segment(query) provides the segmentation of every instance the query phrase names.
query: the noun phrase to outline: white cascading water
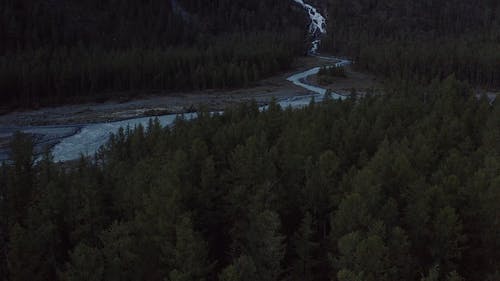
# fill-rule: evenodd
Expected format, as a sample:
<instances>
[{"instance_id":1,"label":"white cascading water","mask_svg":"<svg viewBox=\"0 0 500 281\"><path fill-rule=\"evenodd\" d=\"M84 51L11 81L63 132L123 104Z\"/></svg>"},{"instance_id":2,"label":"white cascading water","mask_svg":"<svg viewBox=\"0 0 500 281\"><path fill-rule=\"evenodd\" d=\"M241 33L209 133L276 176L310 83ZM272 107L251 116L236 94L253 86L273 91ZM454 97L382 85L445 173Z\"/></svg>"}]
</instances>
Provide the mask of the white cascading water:
<instances>
[{"instance_id":1,"label":"white cascading water","mask_svg":"<svg viewBox=\"0 0 500 281\"><path fill-rule=\"evenodd\" d=\"M316 54L318 50L319 46L321 42L321 36L327 33L326 26L326 19L320 14L316 8L306 3L302 0L292 0L302 6L306 11L311 21L309 28L309 33L313 39L311 43L311 48L309 52L312 54Z\"/></svg>"},{"instance_id":2,"label":"white cascading water","mask_svg":"<svg viewBox=\"0 0 500 281\"><path fill-rule=\"evenodd\" d=\"M19 128L15 130L24 131L42 135L49 139L53 138L56 143L52 150L55 161L64 161L76 159L81 155L86 156L92 156L106 142L111 134L117 132L120 127L128 127L133 128L140 124L146 127L150 117L141 117L132 119L114 122L60 126L54 126ZM327 91L326 89L312 85L307 82L308 77L317 74L320 68L317 67L289 76L287 80L298 86L307 90L309 94L297 93L291 97L279 100L278 103L283 107L299 108L307 105L313 97L317 102L323 100ZM316 55L321 41L321 37L326 33L326 21L316 8L306 3L302 0L292 0L301 5L307 12L311 20L309 31L312 38L312 45L310 50L310 54ZM171 126L176 118L177 114L158 116L160 123L164 126ZM333 66L343 66L349 64L351 61L334 58L316 56L320 59L331 61ZM192 119L197 117L196 113L184 114L185 119ZM344 99L344 96L331 93L331 97L335 99ZM260 110L264 110L268 107L264 106Z\"/></svg>"},{"instance_id":3,"label":"white cascading water","mask_svg":"<svg viewBox=\"0 0 500 281\"><path fill-rule=\"evenodd\" d=\"M349 60L331 57L324 57L317 55L317 51L321 42L321 37L327 33L326 26L326 18L318 12L318 9L304 2L304 0L292 0L301 5L307 12L311 21L309 28L309 33L312 38L311 47L308 53L321 59L334 62L333 64L327 67L340 67L348 65L351 63ZM295 74L287 78L287 80L298 86L308 90L309 91L316 94L315 97L316 101L320 101L324 99L327 89L312 85L306 81L308 77L318 74L320 67L316 67L303 72ZM345 99L345 96L334 93L330 93L332 98L339 99ZM299 99L303 102L308 100ZM296 105L304 105L300 103Z\"/></svg>"}]
</instances>

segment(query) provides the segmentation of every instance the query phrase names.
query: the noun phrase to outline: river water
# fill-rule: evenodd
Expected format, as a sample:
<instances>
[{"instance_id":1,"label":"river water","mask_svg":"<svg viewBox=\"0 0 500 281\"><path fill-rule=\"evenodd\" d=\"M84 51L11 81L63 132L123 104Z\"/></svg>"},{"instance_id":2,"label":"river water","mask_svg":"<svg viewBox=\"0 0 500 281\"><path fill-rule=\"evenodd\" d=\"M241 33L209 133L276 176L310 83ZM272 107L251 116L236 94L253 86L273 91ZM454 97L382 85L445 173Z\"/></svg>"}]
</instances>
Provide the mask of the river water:
<instances>
[{"instance_id":1,"label":"river water","mask_svg":"<svg viewBox=\"0 0 500 281\"><path fill-rule=\"evenodd\" d=\"M121 121L105 123L90 124L81 126L78 132L73 135L63 138L59 143L55 145L52 151L55 161L65 161L77 159L82 155L87 156L93 155L108 140L110 135L117 132L120 127L126 128L127 127L133 128L139 125L146 127L151 117L142 117ZM321 102L325 97L326 89L312 85L307 83L307 78L318 73L320 67L316 67L290 76L287 80L310 91L312 94L304 95L299 95L283 99L277 101L280 106L284 108L289 107L296 108L300 108L309 104L314 97L314 101ZM156 116L162 126L169 126L173 124L175 120L180 115L176 114ZM181 116L185 119L190 120L197 117L197 113L188 113ZM331 92L331 97L335 99L343 99L346 97ZM334 65L344 65L350 62L346 60L341 60ZM265 105L259 109L266 110Z\"/></svg>"},{"instance_id":2,"label":"river water","mask_svg":"<svg viewBox=\"0 0 500 281\"><path fill-rule=\"evenodd\" d=\"M91 156L95 154L102 145L104 145L111 135L118 132L119 128L133 128L139 125L146 127L151 117L144 117L126 120L113 122L56 126L44 126L22 127L0 128L0 139L5 139L12 135L14 131L21 131L30 134L35 137L35 152L40 153L43 147L48 146L52 147L52 153L55 161L59 162L77 159L82 156ZM307 81L309 77L318 73L320 69L319 66L311 69L295 74L287 78L288 81L309 91L311 94L293 96L276 101L283 107L301 108L309 104L313 98L319 102L323 100L327 89L325 89L311 84ZM311 21L309 29L312 38L310 54L315 55L318 49L322 35L326 34L326 25L325 18L320 14L316 8L306 3L302 0L292 0L303 7L309 16ZM171 126L179 115L177 114L156 116L162 126ZM351 61L329 57L318 57L328 61L332 61L331 66L343 66L349 64ZM5 149L0 149L0 161L8 160L8 151ZM186 121L197 117L197 113L187 113L182 116ZM343 99L346 97L331 92L331 97L335 99ZM267 106L263 106L260 110L265 110Z\"/></svg>"}]
</instances>

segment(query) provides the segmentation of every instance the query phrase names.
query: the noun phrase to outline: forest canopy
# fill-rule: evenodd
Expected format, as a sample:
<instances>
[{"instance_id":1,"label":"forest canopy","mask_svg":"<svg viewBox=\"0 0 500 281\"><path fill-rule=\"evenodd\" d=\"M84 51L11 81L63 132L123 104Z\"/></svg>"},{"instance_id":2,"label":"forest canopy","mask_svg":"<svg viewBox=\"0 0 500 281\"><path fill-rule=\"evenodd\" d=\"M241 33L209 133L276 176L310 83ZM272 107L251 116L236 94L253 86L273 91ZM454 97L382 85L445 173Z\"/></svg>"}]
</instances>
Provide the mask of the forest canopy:
<instances>
[{"instance_id":1,"label":"forest canopy","mask_svg":"<svg viewBox=\"0 0 500 281\"><path fill-rule=\"evenodd\" d=\"M452 76L424 87L415 84L387 90L387 94L343 101L330 100L298 110L282 109L274 102L262 113L255 103L242 104L216 116L202 111L196 120L186 121L180 117L172 128L163 128L153 119L147 127L121 129L94 158L63 164L54 163L49 153L36 163L32 152L32 139L18 134L13 142L13 163L0 167L0 275L8 280L237 280L428 281L497 281L500 277L500 252L498 219L500 192L500 103L476 98L468 85Z\"/></svg>"},{"instance_id":2,"label":"forest canopy","mask_svg":"<svg viewBox=\"0 0 500 281\"><path fill-rule=\"evenodd\" d=\"M321 281L500 281L500 102L477 96L471 87L499 88L499 2L492 0L466 1L313 0L328 18L329 32L323 40L322 51L352 56L356 68L385 77L384 94L315 103L298 110L282 108L273 101L264 112L254 103L244 103L216 115L201 111L196 120L186 121L180 115L172 127L163 128L153 118L147 127L121 128L94 157L66 163L55 163L50 153L34 156L32 137L17 133L11 144L11 162L0 165L0 275L2 280L67 281L141 280L162 281ZM106 97L117 93L133 96L147 90L164 93L197 89L241 87L290 67L295 57L307 53L307 19L302 9L290 1L232 0L87 0L5 0L0 2L0 101L3 106L33 106ZM346 75L344 68L320 70L324 79Z\"/></svg>"},{"instance_id":3,"label":"forest canopy","mask_svg":"<svg viewBox=\"0 0 500 281\"><path fill-rule=\"evenodd\" d=\"M143 1L121 0L60 1L6 0L0 3L2 14L0 20L0 102L5 105L30 106L106 98L116 94L130 96L152 92L169 93L173 91L218 88L245 87L253 82L289 68L294 58L306 52L307 19L301 7L284 0L278 1L216 0L212 1L186 0L157 0Z\"/></svg>"},{"instance_id":4,"label":"forest canopy","mask_svg":"<svg viewBox=\"0 0 500 281\"><path fill-rule=\"evenodd\" d=\"M323 50L335 53L340 53L352 57L358 69L369 72L391 79L417 80L424 84L436 79L442 80L453 74L459 79L475 86L491 89L500 89L500 2L495 0L444 0L424 1L402 0L397 1L385 0L327 0L324 5L328 13L328 33L323 43Z\"/></svg>"},{"instance_id":5,"label":"forest canopy","mask_svg":"<svg viewBox=\"0 0 500 281\"><path fill-rule=\"evenodd\" d=\"M255 81L288 69L296 57L304 55L308 48L307 27L309 20L303 9L291 0L262 1L258 0L153 0L143 1L121 0L37 0L5 0L0 3L0 90L0 102L5 107L35 107L51 104L104 99L115 96L135 96L151 93L169 94L173 92L215 88L219 89L250 86ZM483 88L498 89L500 65L500 4L494 0L438 0L434 1L390 0L317 0L311 2L327 17L328 33L323 39L320 51L349 56L354 60L359 70L372 72L388 79L416 79L425 84L436 78L441 80L452 74L461 80Z\"/></svg>"}]
</instances>

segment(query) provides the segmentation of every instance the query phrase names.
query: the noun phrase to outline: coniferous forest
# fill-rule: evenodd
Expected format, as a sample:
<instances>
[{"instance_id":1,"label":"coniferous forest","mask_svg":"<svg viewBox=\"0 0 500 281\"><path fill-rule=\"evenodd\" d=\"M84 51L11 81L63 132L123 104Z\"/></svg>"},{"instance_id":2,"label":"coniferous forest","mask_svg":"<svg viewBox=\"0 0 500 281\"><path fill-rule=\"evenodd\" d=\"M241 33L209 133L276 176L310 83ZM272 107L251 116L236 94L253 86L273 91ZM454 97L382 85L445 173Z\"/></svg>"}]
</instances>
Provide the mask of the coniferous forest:
<instances>
[{"instance_id":1,"label":"coniferous forest","mask_svg":"<svg viewBox=\"0 0 500 281\"><path fill-rule=\"evenodd\" d=\"M305 46L307 18L300 7L293 5L288 1L272 1L218 0L209 2L197 0L151 0L145 1L117 0L61 1L5 0L0 3L0 77L0 102L5 105L24 107L87 100L99 100L117 93L130 96L144 93L248 86L252 82L289 68L294 57L305 54Z\"/></svg>"},{"instance_id":2,"label":"coniferous forest","mask_svg":"<svg viewBox=\"0 0 500 281\"><path fill-rule=\"evenodd\" d=\"M300 109L282 108L274 101L262 112L255 101L237 105L218 115L202 111L190 122L180 116L172 127L163 127L153 118L147 127L122 128L94 157L56 164L49 151L40 157L34 155L34 139L19 132L11 142L12 160L0 165L0 279L4 281L30 280L105 281L112 280L206 281L499 281L500 273L500 102L477 96L473 88L500 88L500 2L493 0L392 1L388 0L311 0L327 14L329 32L323 39L322 50L351 56L356 69L373 73L385 80L383 93L339 100L327 99ZM2 0L0 4L0 105L14 108L98 99L118 94L132 96L151 91L166 93L199 89L245 87L258 80L288 69L295 58L308 52L307 19L302 9L286 0L140 0ZM322 69L322 75L329 79L346 75L344 68Z\"/></svg>"},{"instance_id":3,"label":"coniferous forest","mask_svg":"<svg viewBox=\"0 0 500 281\"><path fill-rule=\"evenodd\" d=\"M35 166L29 138L19 134L13 142L13 163L0 168L2 257L1 274L7 280L274 280L388 280L455 281L460 280L495 281L500 279L500 230L498 218L500 211L500 109L498 101L492 107L488 99L477 100L467 85L450 77L425 88L412 87L409 91L394 90L384 95L341 101L330 100L298 110L284 109L273 103L267 111L260 112L256 104L242 104L218 116L203 113L194 121L177 120L172 128L163 128L153 119L148 127L126 128L114 135L94 159L83 159L71 165L53 163L48 153Z\"/></svg>"},{"instance_id":4,"label":"coniferous forest","mask_svg":"<svg viewBox=\"0 0 500 281\"><path fill-rule=\"evenodd\" d=\"M402 0L396 1L382 0L328 0L327 4L328 18L328 29L334 31L328 35L323 44L324 48L334 53L341 52L353 58L358 69L368 71L387 78L418 81L422 83L429 83L434 79L444 79L452 73L459 79L477 86L500 89L500 2L496 0L449 0L427 1Z\"/></svg>"},{"instance_id":5,"label":"coniferous forest","mask_svg":"<svg viewBox=\"0 0 500 281\"><path fill-rule=\"evenodd\" d=\"M63 1L47 0L5 0L0 3L0 88L2 105L12 107L36 107L42 105L91 100L101 100L118 95L131 97L146 93L164 93L212 88L248 87L253 82L289 68L295 57L305 54L308 47L306 37L308 20L302 9L290 0L265 1L251 0L215 0L210 2L197 0L150 0L146 1L116 0ZM458 79L483 87L500 88L500 3L495 0L383 1L367 0L311 0L327 16L328 32L322 43L322 50L352 56L358 69L372 72L390 79L409 79L427 83L436 78L441 80L454 73Z\"/></svg>"}]
</instances>

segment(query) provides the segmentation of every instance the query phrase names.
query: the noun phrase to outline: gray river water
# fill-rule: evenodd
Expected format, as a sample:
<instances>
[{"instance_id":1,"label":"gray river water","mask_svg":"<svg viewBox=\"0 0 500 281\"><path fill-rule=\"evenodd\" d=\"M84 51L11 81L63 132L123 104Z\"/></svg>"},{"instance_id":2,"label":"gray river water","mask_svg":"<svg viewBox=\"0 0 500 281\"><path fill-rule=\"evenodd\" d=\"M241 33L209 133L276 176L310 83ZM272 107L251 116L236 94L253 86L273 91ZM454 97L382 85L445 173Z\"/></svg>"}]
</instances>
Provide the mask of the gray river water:
<instances>
[{"instance_id":1,"label":"gray river water","mask_svg":"<svg viewBox=\"0 0 500 281\"><path fill-rule=\"evenodd\" d=\"M82 156L91 156L95 154L101 146L105 144L111 134L118 132L119 128L124 127L128 127L133 128L139 125L146 127L149 121L153 117L143 117L120 121L101 123L67 125L45 126L15 127L0 127L0 139L9 139L15 131L20 131L32 135L35 140L35 152L40 153L44 147L52 147L52 153L56 162L72 160L77 159ZM320 69L319 66L311 69L295 74L287 78L288 81L309 91L311 94L303 95L297 95L276 101L283 107L301 108L309 104L312 98L319 102L323 100L327 89L312 85L307 82L307 78L318 73ZM310 54L316 54L321 38L326 32L326 27L325 18L319 13L317 9L301 0L292 0L302 6L309 16L311 21L309 30L312 38ZM169 126L173 124L178 114L156 116L162 126ZM351 63L350 61L331 57L319 57L325 60L332 61L331 66L343 66ZM8 149L3 146L5 148L0 148L0 161L8 160L9 156ZM197 113L187 113L182 116L186 121L197 117ZM331 92L331 97L335 99L343 99L346 97ZM267 106L263 106L260 110L265 110Z\"/></svg>"}]
</instances>

